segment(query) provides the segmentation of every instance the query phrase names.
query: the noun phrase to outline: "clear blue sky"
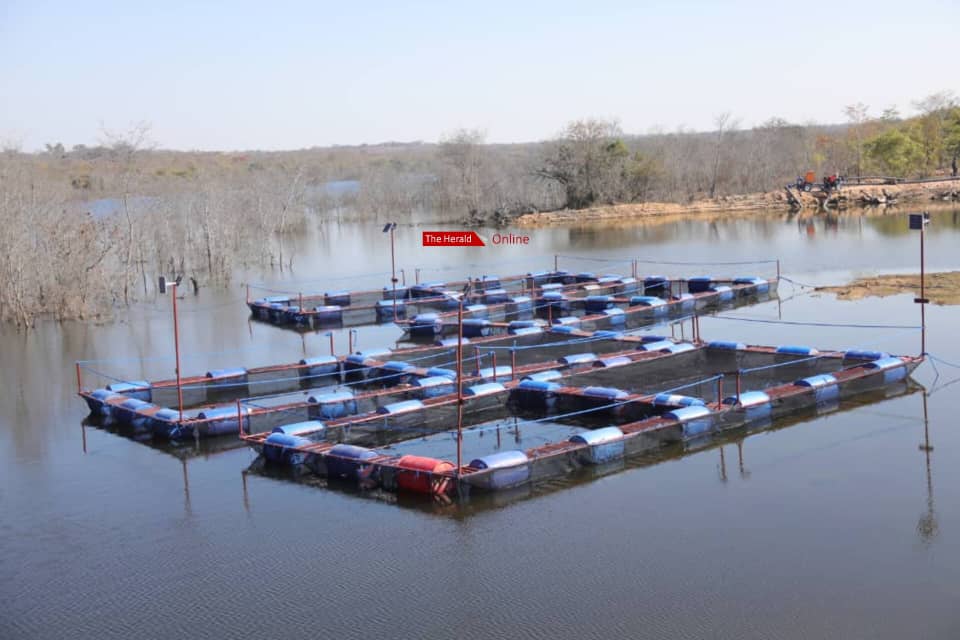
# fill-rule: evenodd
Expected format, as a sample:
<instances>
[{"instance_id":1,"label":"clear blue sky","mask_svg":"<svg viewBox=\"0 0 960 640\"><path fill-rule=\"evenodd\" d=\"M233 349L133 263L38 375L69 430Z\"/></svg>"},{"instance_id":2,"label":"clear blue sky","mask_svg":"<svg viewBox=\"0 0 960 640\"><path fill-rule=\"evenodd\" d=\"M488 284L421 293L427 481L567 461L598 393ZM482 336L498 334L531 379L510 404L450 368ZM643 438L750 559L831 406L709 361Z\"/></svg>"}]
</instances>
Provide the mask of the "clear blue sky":
<instances>
[{"instance_id":1,"label":"clear blue sky","mask_svg":"<svg viewBox=\"0 0 960 640\"><path fill-rule=\"evenodd\" d=\"M911 101L941 89L960 90L959 3L955 0L914 0L910 2L650 2L634 1L454 2L181 2L0 0L0 140L18 140L30 151L47 142L96 143L101 125L117 130L144 119L152 124L152 137L163 147L185 149L275 149L397 140L436 140L446 131L462 126L486 128L490 141L526 141L552 136L569 120L586 116L617 117L626 131L641 133L654 126L710 129L714 115L729 109L747 127L775 115L794 121L840 122L843 105L862 100L876 113L893 103L908 114Z\"/></svg>"}]
</instances>

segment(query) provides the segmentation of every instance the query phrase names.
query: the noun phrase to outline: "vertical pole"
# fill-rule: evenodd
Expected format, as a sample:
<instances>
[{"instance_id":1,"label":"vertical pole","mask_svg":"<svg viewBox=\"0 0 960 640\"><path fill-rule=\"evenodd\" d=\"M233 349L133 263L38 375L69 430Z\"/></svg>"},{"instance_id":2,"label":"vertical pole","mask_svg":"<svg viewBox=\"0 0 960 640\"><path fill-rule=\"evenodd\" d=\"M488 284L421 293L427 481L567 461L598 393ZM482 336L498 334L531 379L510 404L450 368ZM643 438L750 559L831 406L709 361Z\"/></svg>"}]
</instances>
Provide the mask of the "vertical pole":
<instances>
[{"instance_id":1,"label":"vertical pole","mask_svg":"<svg viewBox=\"0 0 960 640\"><path fill-rule=\"evenodd\" d=\"M394 323L397 321L396 293L397 277L396 278L395 258L394 233L395 224L391 223L390 234L391 256L391 262L392 276L391 280L392 284L392 296L393 302L392 306Z\"/></svg>"},{"instance_id":2,"label":"vertical pole","mask_svg":"<svg viewBox=\"0 0 960 640\"><path fill-rule=\"evenodd\" d=\"M178 422L182 422L183 418L183 400L181 378L180 353L179 346L178 311L177 302L177 286L170 287L173 301L174 344L175 348L175 356L176 376L178 403Z\"/></svg>"},{"instance_id":3,"label":"vertical pole","mask_svg":"<svg viewBox=\"0 0 960 640\"><path fill-rule=\"evenodd\" d=\"M925 214L922 214L920 233L920 256L921 268L920 287L921 309L921 356L926 356L926 351L925 345L926 341L925 312L925 306L926 302L925 295L925 231L926 221Z\"/></svg>"},{"instance_id":4,"label":"vertical pole","mask_svg":"<svg viewBox=\"0 0 960 640\"><path fill-rule=\"evenodd\" d=\"M554 259L554 272L555 272L559 271L558 264L558 255L555 254Z\"/></svg>"},{"instance_id":5,"label":"vertical pole","mask_svg":"<svg viewBox=\"0 0 960 640\"><path fill-rule=\"evenodd\" d=\"M741 393L741 371L739 368L736 373L736 384L737 404L740 405Z\"/></svg>"},{"instance_id":6,"label":"vertical pole","mask_svg":"<svg viewBox=\"0 0 960 640\"><path fill-rule=\"evenodd\" d=\"M463 313L463 298L461 297L458 302L458 328L457 351L457 469L456 473L457 489L458 496L460 494L461 488L462 450L462 434L463 400L462 386L463 378L463 333L462 329Z\"/></svg>"},{"instance_id":7,"label":"vertical pole","mask_svg":"<svg viewBox=\"0 0 960 640\"><path fill-rule=\"evenodd\" d=\"M406 286L405 275L405 269L401 268L400 270L401 276L401 282L403 286Z\"/></svg>"},{"instance_id":8,"label":"vertical pole","mask_svg":"<svg viewBox=\"0 0 960 640\"><path fill-rule=\"evenodd\" d=\"M248 283L246 286L246 303L249 304L250 300L250 287Z\"/></svg>"},{"instance_id":9,"label":"vertical pole","mask_svg":"<svg viewBox=\"0 0 960 640\"><path fill-rule=\"evenodd\" d=\"M75 364L76 372L77 386L77 390L78 394L82 392L81 371L80 363L78 360Z\"/></svg>"},{"instance_id":10,"label":"vertical pole","mask_svg":"<svg viewBox=\"0 0 960 640\"><path fill-rule=\"evenodd\" d=\"M242 438L244 434L241 405L240 398L236 402L238 423L238 427L239 437Z\"/></svg>"},{"instance_id":11,"label":"vertical pole","mask_svg":"<svg viewBox=\"0 0 960 640\"><path fill-rule=\"evenodd\" d=\"M496 352L494 351L490 351L492 363L493 373L493 382L497 382L497 369Z\"/></svg>"},{"instance_id":12,"label":"vertical pole","mask_svg":"<svg viewBox=\"0 0 960 640\"><path fill-rule=\"evenodd\" d=\"M781 265L779 257L776 261L776 266L777 280L779 283L779 281L781 277Z\"/></svg>"},{"instance_id":13,"label":"vertical pole","mask_svg":"<svg viewBox=\"0 0 960 640\"><path fill-rule=\"evenodd\" d=\"M547 305L548 313L548 327L553 325L552 318L552 305L548 301Z\"/></svg>"},{"instance_id":14,"label":"vertical pole","mask_svg":"<svg viewBox=\"0 0 960 640\"><path fill-rule=\"evenodd\" d=\"M420 282L420 268L415 268L415 284L419 284Z\"/></svg>"},{"instance_id":15,"label":"vertical pole","mask_svg":"<svg viewBox=\"0 0 960 640\"><path fill-rule=\"evenodd\" d=\"M717 383L717 407L718 409L722 407L723 395L723 381L724 375L719 373Z\"/></svg>"},{"instance_id":16,"label":"vertical pole","mask_svg":"<svg viewBox=\"0 0 960 640\"><path fill-rule=\"evenodd\" d=\"M481 367L482 362L482 358L479 346L475 346L475 356L476 366L478 373ZM458 341L462 339L462 328L458 333ZM460 319L462 319L462 313L458 315L458 324Z\"/></svg>"},{"instance_id":17,"label":"vertical pole","mask_svg":"<svg viewBox=\"0 0 960 640\"><path fill-rule=\"evenodd\" d=\"M330 355L333 356L335 355L334 341L334 337L332 332L328 332L329 342Z\"/></svg>"},{"instance_id":18,"label":"vertical pole","mask_svg":"<svg viewBox=\"0 0 960 640\"><path fill-rule=\"evenodd\" d=\"M348 331L348 353L351 354L353 353L353 331L352 329Z\"/></svg>"},{"instance_id":19,"label":"vertical pole","mask_svg":"<svg viewBox=\"0 0 960 640\"><path fill-rule=\"evenodd\" d=\"M516 347L511 349L511 380L516 380Z\"/></svg>"}]
</instances>

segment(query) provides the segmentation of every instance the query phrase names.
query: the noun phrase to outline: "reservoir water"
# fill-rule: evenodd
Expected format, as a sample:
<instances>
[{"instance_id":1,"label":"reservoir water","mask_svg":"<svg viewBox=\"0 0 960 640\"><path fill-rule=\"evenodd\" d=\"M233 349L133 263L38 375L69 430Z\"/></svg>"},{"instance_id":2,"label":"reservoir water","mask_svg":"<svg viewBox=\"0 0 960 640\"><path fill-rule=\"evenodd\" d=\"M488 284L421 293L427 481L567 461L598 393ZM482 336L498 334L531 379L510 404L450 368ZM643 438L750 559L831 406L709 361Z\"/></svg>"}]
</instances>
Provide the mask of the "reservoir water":
<instances>
[{"instance_id":1,"label":"reservoir water","mask_svg":"<svg viewBox=\"0 0 960 640\"><path fill-rule=\"evenodd\" d=\"M938 360L920 366L911 385L846 401L835 411L780 421L764 432L743 434L530 488L456 504L369 492L260 468L254 453L230 440L167 447L134 441L103 429L81 427L88 411L76 395L75 360L113 360L89 365L126 376L172 377L172 325L168 297L136 305L106 325L42 323L28 335L0 328L0 638L524 637L529 638L939 638L960 636L960 433L957 424L960 307L928 306L927 350ZM561 268L630 274L629 259L641 259L641 272L675 275L774 275L776 264L719 264L779 258L784 276L779 299L701 320L703 337L752 343L874 348L895 353L919 352L918 330L867 328L862 325L918 326L920 313L909 294L846 303L803 286L840 283L860 274L919 271L919 240L901 213L798 217L776 214L581 228L502 230L531 236L529 245L423 249L418 226L397 228L397 257L406 281L451 279L467 273L507 274L552 268L555 254ZM380 224L323 224L296 241L293 273L244 273L229 290L204 289L181 300L180 334L186 374L220 366L255 366L329 352L327 332L301 334L250 321L244 302L246 281L293 292L383 286L389 279L389 241ZM928 270L960 269L960 210L933 212L926 247ZM353 337L363 349L390 345L401 336L396 327L361 327ZM534 446L546 436L504 426L511 449ZM336 353L347 351L349 330L333 330Z\"/></svg>"}]
</instances>

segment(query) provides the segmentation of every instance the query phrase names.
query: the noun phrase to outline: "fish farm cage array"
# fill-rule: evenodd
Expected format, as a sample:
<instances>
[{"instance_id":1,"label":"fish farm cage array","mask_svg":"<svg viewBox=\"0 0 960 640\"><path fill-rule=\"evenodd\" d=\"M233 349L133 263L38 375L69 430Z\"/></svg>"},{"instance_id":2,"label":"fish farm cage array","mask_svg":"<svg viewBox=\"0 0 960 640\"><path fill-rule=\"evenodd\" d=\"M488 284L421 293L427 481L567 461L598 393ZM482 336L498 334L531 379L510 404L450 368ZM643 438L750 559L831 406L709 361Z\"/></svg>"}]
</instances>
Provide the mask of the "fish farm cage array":
<instances>
[{"instance_id":1,"label":"fish farm cage array","mask_svg":"<svg viewBox=\"0 0 960 640\"><path fill-rule=\"evenodd\" d=\"M775 292L779 278L779 267L776 277L737 276L731 277L696 276L671 278L663 275L637 276L637 261L631 261L633 276L582 271L551 270L506 276L485 275L450 281L434 281L369 290L330 289L320 293L287 291L255 285L248 286L247 303L252 319L288 328L306 330L415 320L419 316L422 325L430 318L439 321L454 316L462 303L467 319L507 321L530 318L535 314L564 316L576 309L589 313L601 313L607 309L658 303L651 298L683 302L695 294L711 292L723 299L748 291L768 295ZM778 262L769 260L742 263L751 265ZM271 295L250 297L259 290Z\"/></svg>"}]
</instances>

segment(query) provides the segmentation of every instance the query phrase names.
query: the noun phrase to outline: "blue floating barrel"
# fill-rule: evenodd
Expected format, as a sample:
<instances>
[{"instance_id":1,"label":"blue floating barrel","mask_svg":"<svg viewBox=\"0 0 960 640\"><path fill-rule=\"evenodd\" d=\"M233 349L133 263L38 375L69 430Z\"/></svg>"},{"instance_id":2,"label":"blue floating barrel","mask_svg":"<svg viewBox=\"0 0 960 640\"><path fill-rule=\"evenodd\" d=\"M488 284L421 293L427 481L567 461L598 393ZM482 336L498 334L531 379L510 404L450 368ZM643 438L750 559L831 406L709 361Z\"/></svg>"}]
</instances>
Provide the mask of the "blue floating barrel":
<instances>
[{"instance_id":1,"label":"blue floating barrel","mask_svg":"<svg viewBox=\"0 0 960 640\"><path fill-rule=\"evenodd\" d=\"M598 330L593 333L593 338L604 339L621 339L624 335L622 331L608 330Z\"/></svg>"},{"instance_id":2,"label":"blue floating barrel","mask_svg":"<svg viewBox=\"0 0 960 640\"><path fill-rule=\"evenodd\" d=\"M691 438L702 435L710 431L713 425L713 414L709 408L705 406L688 406L673 410L664 414L665 418L671 419L681 423L684 437Z\"/></svg>"},{"instance_id":3,"label":"blue floating barrel","mask_svg":"<svg viewBox=\"0 0 960 640\"><path fill-rule=\"evenodd\" d=\"M386 301L396 299L397 301L401 301L409 297L409 290L405 287L397 286L395 290L393 287L383 287L382 299Z\"/></svg>"},{"instance_id":4,"label":"blue floating barrel","mask_svg":"<svg viewBox=\"0 0 960 640\"><path fill-rule=\"evenodd\" d=\"M206 435L213 436L232 434L237 434L240 429L238 418L242 418L244 432L249 428L249 415L251 411L250 407L241 406L239 410L234 406L227 406L204 409L197 415L200 420L206 421Z\"/></svg>"},{"instance_id":5,"label":"blue floating barrel","mask_svg":"<svg viewBox=\"0 0 960 640\"><path fill-rule=\"evenodd\" d=\"M532 373L524 376L522 380L527 381L527 380L534 381L547 381L556 380L562 378L562 373L554 369Z\"/></svg>"},{"instance_id":6,"label":"blue floating barrel","mask_svg":"<svg viewBox=\"0 0 960 640\"><path fill-rule=\"evenodd\" d=\"M700 293L709 292L713 284L713 278L710 276L700 276L687 279L687 287L689 292L693 294Z\"/></svg>"},{"instance_id":7,"label":"blue floating barrel","mask_svg":"<svg viewBox=\"0 0 960 640\"><path fill-rule=\"evenodd\" d=\"M670 281L664 276L658 275L646 276L643 282L644 285L643 290L646 295L655 296L665 298L669 296L670 292Z\"/></svg>"},{"instance_id":8,"label":"blue floating barrel","mask_svg":"<svg viewBox=\"0 0 960 640\"><path fill-rule=\"evenodd\" d=\"M734 296L734 291L729 285L716 285L711 287L710 286L710 291L717 294L719 301L724 302L732 300Z\"/></svg>"},{"instance_id":9,"label":"blue floating barrel","mask_svg":"<svg viewBox=\"0 0 960 640\"><path fill-rule=\"evenodd\" d=\"M576 276L567 270L557 270L550 273L550 282L553 284L562 284L567 285L576 283Z\"/></svg>"},{"instance_id":10,"label":"blue floating barrel","mask_svg":"<svg viewBox=\"0 0 960 640\"><path fill-rule=\"evenodd\" d=\"M173 439L181 428L181 417L179 411L167 408L163 408L153 414L152 418L149 425L155 436L161 438Z\"/></svg>"},{"instance_id":11,"label":"blue floating barrel","mask_svg":"<svg viewBox=\"0 0 960 640\"><path fill-rule=\"evenodd\" d=\"M575 325L580 323L581 319L575 316L562 316L560 317L555 317L553 320L553 324L560 325Z\"/></svg>"},{"instance_id":12,"label":"blue floating barrel","mask_svg":"<svg viewBox=\"0 0 960 640\"><path fill-rule=\"evenodd\" d=\"M591 363L597 359L597 356L593 353L585 353L569 354L558 359L561 364L569 366L574 365L587 364Z\"/></svg>"},{"instance_id":13,"label":"blue floating barrel","mask_svg":"<svg viewBox=\"0 0 960 640\"><path fill-rule=\"evenodd\" d=\"M396 300L380 300L375 303L375 311L378 322L393 320L395 310L397 319L404 318L406 314L406 307L405 302L401 299Z\"/></svg>"},{"instance_id":14,"label":"blue floating barrel","mask_svg":"<svg viewBox=\"0 0 960 640\"><path fill-rule=\"evenodd\" d=\"M134 398L130 398L119 405L123 409L119 416L121 420L138 429L147 426L150 422L152 416L141 412L153 409L157 409L156 405Z\"/></svg>"},{"instance_id":15,"label":"blue floating barrel","mask_svg":"<svg viewBox=\"0 0 960 640\"><path fill-rule=\"evenodd\" d=\"M629 295L637 293L640 287L639 283L636 278L630 277L623 277L618 280L617 284L613 289L614 293L622 295Z\"/></svg>"},{"instance_id":16,"label":"blue floating barrel","mask_svg":"<svg viewBox=\"0 0 960 640\"><path fill-rule=\"evenodd\" d=\"M531 379L525 378L518 384L516 388L521 390L530 391L541 393L553 392L562 387L557 383L545 380Z\"/></svg>"},{"instance_id":17,"label":"blue floating barrel","mask_svg":"<svg viewBox=\"0 0 960 640\"><path fill-rule=\"evenodd\" d=\"M89 409L92 413L104 416L109 415L107 400L111 398L119 398L124 396L104 388L96 389L89 394L85 399Z\"/></svg>"},{"instance_id":18,"label":"blue floating barrel","mask_svg":"<svg viewBox=\"0 0 960 640\"><path fill-rule=\"evenodd\" d=\"M544 331L539 327L535 326L533 327L529 327L513 329L507 331L512 335L520 336L527 335L533 335L542 333Z\"/></svg>"},{"instance_id":19,"label":"blue floating barrel","mask_svg":"<svg viewBox=\"0 0 960 640\"><path fill-rule=\"evenodd\" d=\"M236 367L230 368L213 369L205 373L205 377L209 380L223 380L232 379L237 381L242 380L246 380L247 374L247 370L242 367Z\"/></svg>"},{"instance_id":20,"label":"blue floating barrel","mask_svg":"<svg viewBox=\"0 0 960 640\"><path fill-rule=\"evenodd\" d=\"M462 325L462 329L464 337L472 338L488 336L492 331L494 326L488 319L471 318L463 320Z\"/></svg>"},{"instance_id":21,"label":"blue floating barrel","mask_svg":"<svg viewBox=\"0 0 960 640\"><path fill-rule=\"evenodd\" d=\"M324 305L315 307L313 316L316 321L322 323L336 323L342 321L342 308L338 305Z\"/></svg>"},{"instance_id":22,"label":"blue floating barrel","mask_svg":"<svg viewBox=\"0 0 960 640\"><path fill-rule=\"evenodd\" d=\"M516 320L509 322L508 329L513 330L523 328L539 327L538 321L533 320Z\"/></svg>"},{"instance_id":23,"label":"blue floating barrel","mask_svg":"<svg viewBox=\"0 0 960 640\"><path fill-rule=\"evenodd\" d=\"M445 286L445 283L441 282L433 282L431 283L423 283L415 285L409 290L412 298L423 298L438 297Z\"/></svg>"},{"instance_id":24,"label":"blue floating barrel","mask_svg":"<svg viewBox=\"0 0 960 640\"><path fill-rule=\"evenodd\" d=\"M586 445L588 447L583 455L579 457L581 461L587 464L603 464L623 457L625 448L624 434L618 427L610 426L577 434L569 438L569 441Z\"/></svg>"},{"instance_id":25,"label":"blue floating barrel","mask_svg":"<svg viewBox=\"0 0 960 640\"><path fill-rule=\"evenodd\" d=\"M325 440L326 436L326 426L324 422L317 420L309 420L278 426L271 431L274 433L282 433L288 435L301 437L311 442L320 442Z\"/></svg>"},{"instance_id":26,"label":"blue floating barrel","mask_svg":"<svg viewBox=\"0 0 960 640\"><path fill-rule=\"evenodd\" d=\"M608 400L620 400L628 397L630 394L626 391L620 389L608 387L591 386L583 389L583 395L589 397L600 398Z\"/></svg>"},{"instance_id":27,"label":"blue floating barrel","mask_svg":"<svg viewBox=\"0 0 960 640\"><path fill-rule=\"evenodd\" d=\"M510 365L498 365L495 369L492 367L481 368L476 374L483 380L494 380L494 373L497 380L509 380L512 374L512 369Z\"/></svg>"},{"instance_id":28,"label":"blue floating barrel","mask_svg":"<svg viewBox=\"0 0 960 640\"><path fill-rule=\"evenodd\" d=\"M324 293L324 304L330 306L339 306L343 307L350 306L351 302L351 299L349 291L332 291Z\"/></svg>"},{"instance_id":29,"label":"blue floating barrel","mask_svg":"<svg viewBox=\"0 0 960 640\"><path fill-rule=\"evenodd\" d=\"M728 351L740 351L746 349L746 345L744 343L732 341L712 341L707 344L707 348Z\"/></svg>"},{"instance_id":30,"label":"blue floating barrel","mask_svg":"<svg viewBox=\"0 0 960 640\"><path fill-rule=\"evenodd\" d=\"M739 397L735 395L729 396L723 399L723 404L728 405L738 405L745 408L754 407L766 404L769 405L770 401L768 394L762 391L748 391L740 394Z\"/></svg>"},{"instance_id":31,"label":"blue floating barrel","mask_svg":"<svg viewBox=\"0 0 960 640\"><path fill-rule=\"evenodd\" d=\"M658 352L671 352L676 343L670 340L663 340L658 342L647 342L640 345L638 349L643 351Z\"/></svg>"},{"instance_id":32,"label":"blue floating barrel","mask_svg":"<svg viewBox=\"0 0 960 640\"><path fill-rule=\"evenodd\" d=\"M424 404L420 400L412 399L410 400L404 400L384 405L378 408L376 412L381 415L395 415L420 410L424 408Z\"/></svg>"},{"instance_id":33,"label":"blue floating barrel","mask_svg":"<svg viewBox=\"0 0 960 640\"><path fill-rule=\"evenodd\" d=\"M733 280L734 285L752 285L749 290L758 293L765 293L769 291L769 283L766 279L750 276L748 277L738 277Z\"/></svg>"},{"instance_id":34,"label":"blue floating barrel","mask_svg":"<svg viewBox=\"0 0 960 640\"><path fill-rule=\"evenodd\" d=\"M438 313L421 313L414 316L409 326L409 332L415 336L432 336L441 333L442 329L442 322Z\"/></svg>"},{"instance_id":35,"label":"blue floating barrel","mask_svg":"<svg viewBox=\"0 0 960 640\"><path fill-rule=\"evenodd\" d=\"M509 296L505 289L499 288L485 290L483 297L483 302L486 304L499 304L508 302Z\"/></svg>"},{"instance_id":36,"label":"blue floating barrel","mask_svg":"<svg viewBox=\"0 0 960 640\"><path fill-rule=\"evenodd\" d=\"M366 448L348 444L338 444L329 450L325 457L327 477L346 479L357 479L364 474L366 467L365 463L378 456L377 452Z\"/></svg>"},{"instance_id":37,"label":"blue floating barrel","mask_svg":"<svg viewBox=\"0 0 960 640\"><path fill-rule=\"evenodd\" d=\"M670 339L667 336L654 334L645 334L641 336L640 335L642 343L656 342L660 342L665 341Z\"/></svg>"},{"instance_id":38,"label":"blue floating barrel","mask_svg":"<svg viewBox=\"0 0 960 640\"><path fill-rule=\"evenodd\" d=\"M740 394L739 400L737 396L730 396L723 399L723 404L731 406L737 406L743 410L747 421L764 420L768 419L771 415L772 409L769 396L763 391L748 391Z\"/></svg>"},{"instance_id":39,"label":"blue floating barrel","mask_svg":"<svg viewBox=\"0 0 960 640\"><path fill-rule=\"evenodd\" d=\"M596 281L597 277L595 273L591 272L580 272L575 275L575 281L579 283L592 282Z\"/></svg>"},{"instance_id":40,"label":"blue floating barrel","mask_svg":"<svg viewBox=\"0 0 960 640\"><path fill-rule=\"evenodd\" d=\"M276 295L272 296L268 296L262 299L269 304L280 304L285 306L290 304L291 300L290 296L286 295Z\"/></svg>"},{"instance_id":41,"label":"blue floating barrel","mask_svg":"<svg viewBox=\"0 0 960 640\"><path fill-rule=\"evenodd\" d=\"M562 292L552 291L544 292L541 298L541 303L545 308L549 308L554 315L568 311L570 308L570 303L568 298Z\"/></svg>"},{"instance_id":42,"label":"blue floating barrel","mask_svg":"<svg viewBox=\"0 0 960 640\"><path fill-rule=\"evenodd\" d=\"M295 448L312 444L309 439L281 432L273 432L265 439L262 450L264 458L271 463L295 466L303 464L307 454Z\"/></svg>"},{"instance_id":43,"label":"blue floating barrel","mask_svg":"<svg viewBox=\"0 0 960 640\"><path fill-rule=\"evenodd\" d=\"M473 304L464 306L464 315L469 314L469 319L484 319L488 318L488 307L484 304Z\"/></svg>"},{"instance_id":44,"label":"blue floating barrel","mask_svg":"<svg viewBox=\"0 0 960 640\"><path fill-rule=\"evenodd\" d=\"M114 408L111 414L113 417L123 423L135 426L139 426L142 422L143 418L139 412L156 406L151 403L137 398L129 398Z\"/></svg>"},{"instance_id":45,"label":"blue floating barrel","mask_svg":"<svg viewBox=\"0 0 960 640\"><path fill-rule=\"evenodd\" d=\"M504 451L471 460L470 466L482 473L473 478L473 474L466 476L467 481L481 488L492 490L503 489L522 484L529 479L530 472L527 455L521 451Z\"/></svg>"},{"instance_id":46,"label":"blue floating barrel","mask_svg":"<svg viewBox=\"0 0 960 640\"><path fill-rule=\"evenodd\" d=\"M818 350L812 347L792 345L777 346L776 353L780 355L803 356L815 356L819 354Z\"/></svg>"},{"instance_id":47,"label":"blue floating barrel","mask_svg":"<svg viewBox=\"0 0 960 640\"><path fill-rule=\"evenodd\" d=\"M690 310L696 308L696 298L693 294L684 292L677 294L672 297L673 302L678 305L681 311Z\"/></svg>"},{"instance_id":48,"label":"blue floating barrel","mask_svg":"<svg viewBox=\"0 0 960 640\"><path fill-rule=\"evenodd\" d=\"M676 407L695 406L704 406L705 402L699 398L677 394L661 393L655 396L652 403L656 406L672 406Z\"/></svg>"},{"instance_id":49,"label":"blue floating barrel","mask_svg":"<svg viewBox=\"0 0 960 640\"><path fill-rule=\"evenodd\" d=\"M796 386L812 388L814 392L817 403L836 400L839 396L839 386L836 377L830 374L822 374L808 377L798 380L794 383Z\"/></svg>"},{"instance_id":50,"label":"blue floating barrel","mask_svg":"<svg viewBox=\"0 0 960 640\"><path fill-rule=\"evenodd\" d=\"M415 365L401 361L388 361L378 366L375 373L375 377L380 379L380 381L389 384L398 384L402 382L416 369Z\"/></svg>"},{"instance_id":51,"label":"blue floating barrel","mask_svg":"<svg viewBox=\"0 0 960 640\"><path fill-rule=\"evenodd\" d=\"M610 308L602 311L603 315L607 316L607 320L609 324L615 326L625 324L626 316L625 311L620 308Z\"/></svg>"},{"instance_id":52,"label":"blue floating barrel","mask_svg":"<svg viewBox=\"0 0 960 640\"><path fill-rule=\"evenodd\" d=\"M136 380L134 381L115 382L107 385L106 389L112 392L122 394L129 398L134 398L145 401L151 401L151 390L150 383L145 380Z\"/></svg>"},{"instance_id":53,"label":"blue floating barrel","mask_svg":"<svg viewBox=\"0 0 960 640\"><path fill-rule=\"evenodd\" d=\"M592 366L599 368L608 368L622 366L630 364L633 362L628 356L614 356L612 357L602 358L595 361Z\"/></svg>"},{"instance_id":54,"label":"blue floating barrel","mask_svg":"<svg viewBox=\"0 0 960 640\"><path fill-rule=\"evenodd\" d=\"M541 285L549 282L551 275L549 271L540 271L536 272L531 272L527 274L527 278L528 286L532 287Z\"/></svg>"},{"instance_id":55,"label":"blue floating barrel","mask_svg":"<svg viewBox=\"0 0 960 640\"><path fill-rule=\"evenodd\" d=\"M905 364L903 360L897 357L889 357L871 361L862 366L870 369L882 370L884 374L884 384L889 384L904 379L907 373Z\"/></svg>"},{"instance_id":56,"label":"blue floating barrel","mask_svg":"<svg viewBox=\"0 0 960 640\"><path fill-rule=\"evenodd\" d=\"M696 348L694 345L688 342L681 342L677 343L673 343L668 347L666 349L667 352L676 354L695 350Z\"/></svg>"},{"instance_id":57,"label":"blue floating barrel","mask_svg":"<svg viewBox=\"0 0 960 640\"><path fill-rule=\"evenodd\" d=\"M891 357L890 354L886 352L867 350L847 350L843 356L844 360L877 360Z\"/></svg>"},{"instance_id":58,"label":"blue floating barrel","mask_svg":"<svg viewBox=\"0 0 960 640\"><path fill-rule=\"evenodd\" d=\"M520 314L521 313L528 313L533 311L533 301L531 297L527 296L513 296L508 299L504 310L508 313Z\"/></svg>"},{"instance_id":59,"label":"blue floating barrel","mask_svg":"<svg viewBox=\"0 0 960 640\"><path fill-rule=\"evenodd\" d=\"M423 399L430 398L453 393L455 390L454 382L452 378L445 376L430 376L426 377L418 378L411 383L417 388L419 397Z\"/></svg>"},{"instance_id":60,"label":"blue floating barrel","mask_svg":"<svg viewBox=\"0 0 960 640\"><path fill-rule=\"evenodd\" d=\"M541 290L542 293L552 292L557 293L562 293L564 290L564 284L560 283L549 283L542 285Z\"/></svg>"},{"instance_id":61,"label":"blue floating barrel","mask_svg":"<svg viewBox=\"0 0 960 640\"><path fill-rule=\"evenodd\" d=\"M301 359L299 362L301 366L300 373L301 377L318 377L337 374L340 370L340 361L334 356L317 356L315 357Z\"/></svg>"},{"instance_id":62,"label":"blue floating barrel","mask_svg":"<svg viewBox=\"0 0 960 640\"><path fill-rule=\"evenodd\" d=\"M285 311L288 306L288 303L272 302L269 306L269 319L274 322L279 322L283 320Z\"/></svg>"},{"instance_id":63,"label":"blue floating barrel","mask_svg":"<svg viewBox=\"0 0 960 640\"><path fill-rule=\"evenodd\" d=\"M448 378L452 380L456 380L457 374L455 370L438 367L432 367L427 370L427 376L443 376Z\"/></svg>"},{"instance_id":64,"label":"blue floating barrel","mask_svg":"<svg viewBox=\"0 0 960 640\"><path fill-rule=\"evenodd\" d=\"M613 306L613 296L607 295L590 295L592 296L587 296L584 303L586 312L591 313L599 313Z\"/></svg>"},{"instance_id":65,"label":"blue floating barrel","mask_svg":"<svg viewBox=\"0 0 960 640\"><path fill-rule=\"evenodd\" d=\"M459 340L455 337L451 338L444 338L434 341L435 346L450 347L457 347ZM462 337L462 344L468 344L472 341L467 337Z\"/></svg>"},{"instance_id":66,"label":"blue floating barrel","mask_svg":"<svg viewBox=\"0 0 960 640\"><path fill-rule=\"evenodd\" d=\"M330 420L350 415L358 414L358 404L352 392L348 390L344 390L308 396L308 414L313 420L324 419Z\"/></svg>"},{"instance_id":67,"label":"blue floating barrel","mask_svg":"<svg viewBox=\"0 0 960 640\"><path fill-rule=\"evenodd\" d=\"M654 315L662 315L668 312L668 308L664 300L658 297L652 296L633 296L630 300L629 305L632 307L646 307L651 309Z\"/></svg>"},{"instance_id":68,"label":"blue floating barrel","mask_svg":"<svg viewBox=\"0 0 960 640\"><path fill-rule=\"evenodd\" d=\"M549 327L549 331L553 333L562 334L570 334L578 329L570 324L559 324L555 323Z\"/></svg>"},{"instance_id":69,"label":"blue floating barrel","mask_svg":"<svg viewBox=\"0 0 960 640\"><path fill-rule=\"evenodd\" d=\"M470 397L482 397L497 394L506 390L504 386L498 382L487 382L470 386L464 389L463 394ZM502 378L505 379L509 376L509 372Z\"/></svg>"}]
</instances>

